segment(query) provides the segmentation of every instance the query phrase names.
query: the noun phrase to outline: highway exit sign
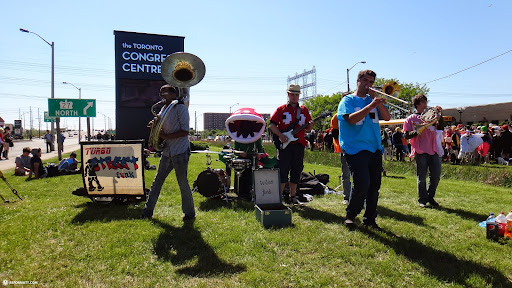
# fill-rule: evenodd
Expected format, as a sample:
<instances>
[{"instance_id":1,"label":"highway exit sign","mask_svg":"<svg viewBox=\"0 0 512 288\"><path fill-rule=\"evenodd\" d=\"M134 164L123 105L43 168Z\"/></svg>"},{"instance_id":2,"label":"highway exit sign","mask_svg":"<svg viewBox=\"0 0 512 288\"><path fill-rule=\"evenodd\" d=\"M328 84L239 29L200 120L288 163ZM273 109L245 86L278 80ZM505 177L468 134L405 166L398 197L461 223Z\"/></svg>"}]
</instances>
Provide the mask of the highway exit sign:
<instances>
[{"instance_id":1,"label":"highway exit sign","mask_svg":"<svg viewBox=\"0 0 512 288\"><path fill-rule=\"evenodd\" d=\"M50 117L96 117L96 106L95 99L71 99L49 98L48 101L48 111Z\"/></svg>"},{"instance_id":2,"label":"highway exit sign","mask_svg":"<svg viewBox=\"0 0 512 288\"><path fill-rule=\"evenodd\" d=\"M50 117L48 111L44 111L44 122L55 122L55 117Z\"/></svg>"}]
</instances>

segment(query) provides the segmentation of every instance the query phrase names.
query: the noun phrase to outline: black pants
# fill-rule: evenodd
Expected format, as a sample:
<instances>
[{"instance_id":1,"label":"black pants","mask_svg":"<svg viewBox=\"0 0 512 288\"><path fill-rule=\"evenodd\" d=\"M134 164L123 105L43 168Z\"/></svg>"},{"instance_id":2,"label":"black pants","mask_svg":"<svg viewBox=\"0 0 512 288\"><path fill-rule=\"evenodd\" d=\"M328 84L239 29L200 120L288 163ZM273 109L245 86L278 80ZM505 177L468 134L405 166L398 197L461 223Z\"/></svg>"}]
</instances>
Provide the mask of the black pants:
<instances>
[{"instance_id":1,"label":"black pants","mask_svg":"<svg viewBox=\"0 0 512 288\"><path fill-rule=\"evenodd\" d=\"M281 183L286 183L289 181L296 184L300 184L300 176L303 169L303 164L304 152L305 148L302 144L298 143L294 143L289 145L283 150L279 151L279 164L280 171ZM290 179L288 181L288 175L290 175Z\"/></svg>"}]
</instances>

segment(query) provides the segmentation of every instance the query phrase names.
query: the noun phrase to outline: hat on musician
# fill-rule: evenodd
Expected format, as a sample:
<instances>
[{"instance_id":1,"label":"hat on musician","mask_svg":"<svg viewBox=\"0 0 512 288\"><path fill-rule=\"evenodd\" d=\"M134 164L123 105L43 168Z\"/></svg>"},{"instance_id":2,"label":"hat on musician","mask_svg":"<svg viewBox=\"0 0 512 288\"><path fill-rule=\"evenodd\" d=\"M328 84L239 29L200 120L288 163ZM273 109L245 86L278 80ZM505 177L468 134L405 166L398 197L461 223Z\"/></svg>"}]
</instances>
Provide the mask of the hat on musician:
<instances>
[{"instance_id":1,"label":"hat on musician","mask_svg":"<svg viewBox=\"0 0 512 288\"><path fill-rule=\"evenodd\" d=\"M300 85L294 84L290 84L288 89L287 91L288 93L297 94L301 94Z\"/></svg>"}]
</instances>

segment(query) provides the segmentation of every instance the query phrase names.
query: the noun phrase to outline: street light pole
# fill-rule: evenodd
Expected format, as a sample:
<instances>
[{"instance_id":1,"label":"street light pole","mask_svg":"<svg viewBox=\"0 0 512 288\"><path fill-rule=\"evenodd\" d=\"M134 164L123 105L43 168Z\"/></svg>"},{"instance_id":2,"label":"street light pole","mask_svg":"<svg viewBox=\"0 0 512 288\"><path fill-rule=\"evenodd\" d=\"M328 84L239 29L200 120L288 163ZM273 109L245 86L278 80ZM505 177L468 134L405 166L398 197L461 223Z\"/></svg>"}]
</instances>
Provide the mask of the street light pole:
<instances>
[{"instance_id":1,"label":"street light pole","mask_svg":"<svg viewBox=\"0 0 512 288\"><path fill-rule=\"evenodd\" d=\"M237 105L239 105L239 103L236 103L230 106L229 114L231 114L231 108Z\"/></svg>"},{"instance_id":2,"label":"street light pole","mask_svg":"<svg viewBox=\"0 0 512 288\"><path fill-rule=\"evenodd\" d=\"M461 115L465 110L467 108L463 107L458 107L456 108L459 113L459 120L460 124L462 124Z\"/></svg>"},{"instance_id":3,"label":"street light pole","mask_svg":"<svg viewBox=\"0 0 512 288\"><path fill-rule=\"evenodd\" d=\"M347 69L347 92L350 92L349 79L349 71L353 68L358 64L360 63L364 64L367 62L365 61L362 61L355 63L352 67Z\"/></svg>"},{"instance_id":4,"label":"street light pole","mask_svg":"<svg viewBox=\"0 0 512 288\"><path fill-rule=\"evenodd\" d=\"M79 99L81 99L81 88L78 87L71 83L67 82L63 81L65 82L61 82L64 84L68 84L79 90ZM78 130L79 143L81 140L81 117L79 117L79 132Z\"/></svg>"},{"instance_id":5,"label":"street light pole","mask_svg":"<svg viewBox=\"0 0 512 288\"><path fill-rule=\"evenodd\" d=\"M38 34L34 32L30 31L26 29L21 28L19 29L21 32L34 34L37 36L45 42L50 46L52 50L51 69L51 99L55 98L54 95L54 73L55 69L54 60L54 51L55 46L54 42L49 43L49 42ZM62 160L61 150L62 144L61 138L60 135L60 117L56 117L57 135L58 160ZM53 136L54 130L54 125L52 121L51 126L51 132Z\"/></svg>"}]
</instances>

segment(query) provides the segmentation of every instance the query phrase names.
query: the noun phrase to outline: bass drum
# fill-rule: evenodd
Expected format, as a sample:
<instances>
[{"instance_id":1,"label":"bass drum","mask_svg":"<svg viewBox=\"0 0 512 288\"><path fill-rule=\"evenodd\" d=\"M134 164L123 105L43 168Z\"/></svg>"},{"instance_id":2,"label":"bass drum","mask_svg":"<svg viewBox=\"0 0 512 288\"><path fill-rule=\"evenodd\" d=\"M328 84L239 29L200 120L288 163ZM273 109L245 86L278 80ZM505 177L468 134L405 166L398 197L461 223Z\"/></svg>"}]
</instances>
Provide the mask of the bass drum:
<instances>
[{"instance_id":1,"label":"bass drum","mask_svg":"<svg viewBox=\"0 0 512 288\"><path fill-rule=\"evenodd\" d=\"M207 198L211 198L223 195L225 191L228 192L230 187L230 179L227 175L223 169L215 169L207 168L206 170L200 173L194 182L193 185L194 190L196 190L202 195Z\"/></svg>"}]
</instances>

